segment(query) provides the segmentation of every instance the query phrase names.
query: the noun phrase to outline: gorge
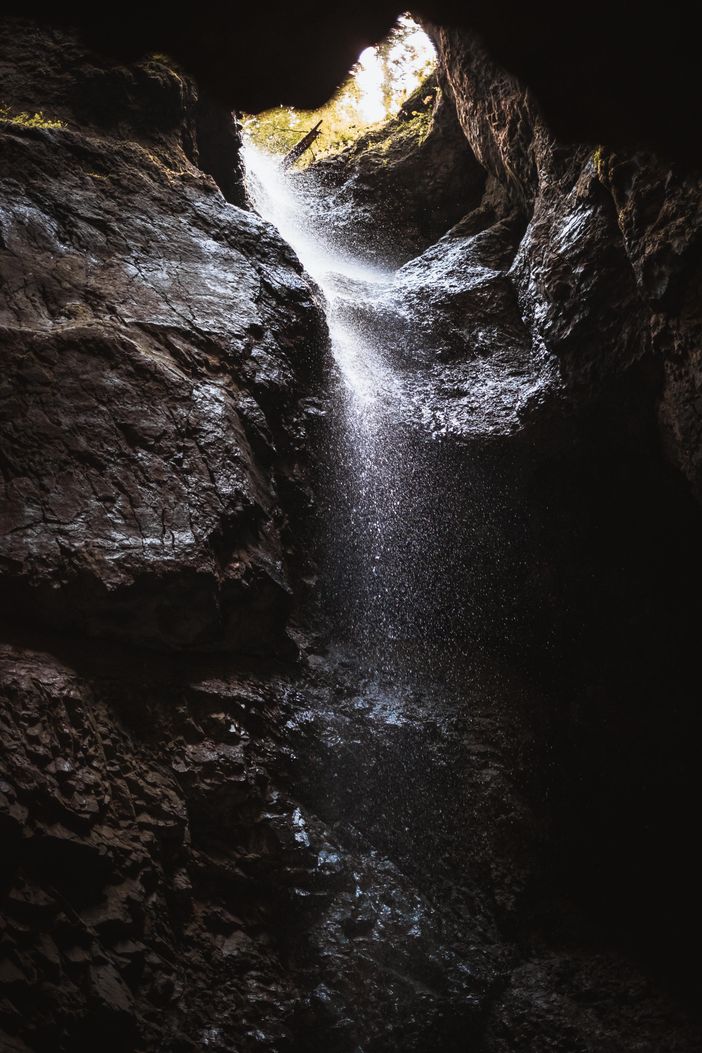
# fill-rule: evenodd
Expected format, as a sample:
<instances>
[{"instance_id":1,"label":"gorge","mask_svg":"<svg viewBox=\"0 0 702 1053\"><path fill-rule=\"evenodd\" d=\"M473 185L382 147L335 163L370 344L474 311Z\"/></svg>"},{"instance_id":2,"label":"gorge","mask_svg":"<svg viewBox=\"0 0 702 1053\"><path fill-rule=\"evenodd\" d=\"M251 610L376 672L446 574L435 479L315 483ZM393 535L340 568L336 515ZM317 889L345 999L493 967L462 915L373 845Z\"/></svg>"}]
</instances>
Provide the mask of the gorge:
<instances>
[{"instance_id":1,"label":"gorge","mask_svg":"<svg viewBox=\"0 0 702 1053\"><path fill-rule=\"evenodd\" d=\"M15 1053L89 1050L320 1053L692 1053L702 1047L699 1013L699 630L702 601L700 343L702 268L698 161L677 117L643 119L613 75L609 115L598 125L603 86L571 77L573 125L559 108L548 59L535 74L529 30L508 73L521 20L502 33L484 12L460 18L440 6L417 13L436 50L436 69L411 104L340 151L288 172L246 138L232 110L323 102L365 43L381 40L400 10L346 13L295 30L334 37L315 77L301 44L294 77L282 58L267 90L251 87L257 35L242 36L253 58L226 64L226 13L216 25L223 44L139 17L3 17L0 47L0 322L2 337L2 765L0 771L0 1050ZM284 15L269 40L289 33Z\"/></svg>"}]
</instances>

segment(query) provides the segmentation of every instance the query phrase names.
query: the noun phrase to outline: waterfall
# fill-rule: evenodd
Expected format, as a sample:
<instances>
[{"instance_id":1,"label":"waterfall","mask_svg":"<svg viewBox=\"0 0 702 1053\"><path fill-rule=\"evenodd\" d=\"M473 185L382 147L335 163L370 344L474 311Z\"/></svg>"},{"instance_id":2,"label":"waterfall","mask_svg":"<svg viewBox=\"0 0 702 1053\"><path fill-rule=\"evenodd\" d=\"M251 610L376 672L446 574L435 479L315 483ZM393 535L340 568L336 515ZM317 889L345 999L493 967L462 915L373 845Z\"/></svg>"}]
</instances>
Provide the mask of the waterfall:
<instances>
[{"instance_id":1,"label":"waterfall","mask_svg":"<svg viewBox=\"0 0 702 1053\"><path fill-rule=\"evenodd\" d=\"M258 212L278 229L324 294L333 358L329 462L325 496L328 544L323 569L323 586L333 620L339 625L339 633L368 667L405 674L422 670L442 652L455 656L464 644L465 629L480 586L465 580L474 572L474 561L465 558L486 537L484 501L474 499L485 488L478 465L469 481L462 477L463 450L457 462L455 445L444 443L440 432L427 426L425 408L412 371L412 356L403 345L403 310L397 290L397 272L369 265L327 234L330 225L319 221L329 211L329 200L313 178L285 174L277 160L249 143L243 149L250 197ZM337 217L339 227L350 217ZM483 553L483 564L492 557Z\"/></svg>"}]
</instances>

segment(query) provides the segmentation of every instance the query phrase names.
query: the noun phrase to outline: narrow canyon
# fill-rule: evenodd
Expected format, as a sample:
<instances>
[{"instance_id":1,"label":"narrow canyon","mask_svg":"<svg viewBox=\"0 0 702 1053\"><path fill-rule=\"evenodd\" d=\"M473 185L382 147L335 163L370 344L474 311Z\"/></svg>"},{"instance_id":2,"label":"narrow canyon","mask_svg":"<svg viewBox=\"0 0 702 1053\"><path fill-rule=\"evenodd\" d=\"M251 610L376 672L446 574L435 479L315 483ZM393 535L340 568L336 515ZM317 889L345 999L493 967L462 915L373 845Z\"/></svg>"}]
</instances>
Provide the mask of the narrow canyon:
<instances>
[{"instance_id":1,"label":"narrow canyon","mask_svg":"<svg viewBox=\"0 0 702 1053\"><path fill-rule=\"evenodd\" d=\"M314 4L279 15L212 8L168 20L130 8L0 17L0 593L0 1053L700 1053L700 632L702 625L702 193L692 58L663 17L660 25L570 28L545 3L529 21L508 3L500 15L428 4L410 14L386 4L335 13ZM324 106L365 50L380 47L400 18L422 38L431 62L404 95L332 148L293 164L261 146L255 115Z\"/></svg>"}]
</instances>

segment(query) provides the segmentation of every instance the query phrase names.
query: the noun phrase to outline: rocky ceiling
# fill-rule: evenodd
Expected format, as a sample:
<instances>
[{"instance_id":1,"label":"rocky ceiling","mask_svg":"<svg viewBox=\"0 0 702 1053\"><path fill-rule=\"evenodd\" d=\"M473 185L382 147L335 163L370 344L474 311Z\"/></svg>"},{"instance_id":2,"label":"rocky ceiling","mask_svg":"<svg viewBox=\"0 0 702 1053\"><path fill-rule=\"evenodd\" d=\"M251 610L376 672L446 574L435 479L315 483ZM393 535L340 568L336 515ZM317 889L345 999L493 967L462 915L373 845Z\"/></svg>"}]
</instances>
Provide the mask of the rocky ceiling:
<instances>
[{"instance_id":1,"label":"rocky ceiling","mask_svg":"<svg viewBox=\"0 0 702 1053\"><path fill-rule=\"evenodd\" d=\"M442 25L462 25L479 32L498 61L532 87L560 141L645 145L693 164L702 160L699 134L702 104L692 9L655 9L622 1L591 0L586 6L539 0L527 5L516 0L477 0L463 4L422 0L415 10L418 16ZM123 59L150 50L168 51L231 106L254 112L282 102L309 108L327 99L364 46L382 37L404 5L386 0L340 5L311 0L286 6L204 1L169 7L168 14L133 3L94 5L67 3L47 17L80 23L91 43ZM25 16L37 4L10 4Z\"/></svg>"}]
</instances>

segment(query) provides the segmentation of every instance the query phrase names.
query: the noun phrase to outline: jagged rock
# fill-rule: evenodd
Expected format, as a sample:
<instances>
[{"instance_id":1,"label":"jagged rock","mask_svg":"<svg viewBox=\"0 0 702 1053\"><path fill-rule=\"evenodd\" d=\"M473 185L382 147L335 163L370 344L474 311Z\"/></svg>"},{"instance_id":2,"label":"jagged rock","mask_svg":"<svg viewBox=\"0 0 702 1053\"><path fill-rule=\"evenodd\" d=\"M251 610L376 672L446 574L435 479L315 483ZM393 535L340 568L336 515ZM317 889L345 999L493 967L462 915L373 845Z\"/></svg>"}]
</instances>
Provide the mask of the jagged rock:
<instances>
[{"instance_id":1,"label":"jagged rock","mask_svg":"<svg viewBox=\"0 0 702 1053\"><path fill-rule=\"evenodd\" d=\"M86 70L103 75L67 40L77 67L68 74L60 38L42 38L47 90L27 76L7 97L22 100L33 90L33 107L68 119L66 128L46 129L3 124L3 183L1 212L3 288L0 316L4 354L3 440L5 475L2 517L4 600L58 625L168 647L231 647L259 653L282 635L290 605L283 501L296 492L302 505L303 426L294 404L301 377L313 376L324 337L313 291L289 249L256 216L229 205L189 161L181 145L166 137L165 107L176 132L188 124L193 88L167 68L111 69L118 89L111 116L100 111L99 135L82 125L82 110L66 108L76 96L98 110L111 100L106 85L84 85ZM145 86L162 104L149 111L159 132L152 145L136 102ZM13 27L12 40L20 50L35 38L22 25ZM19 61L20 74L34 66Z\"/></svg>"},{"instance_id":2,"label":"jagged rock","mask_svg":"<svg viewBox=\"0 0 702 1053\"><path fill-rule=\"evenodd\" d=\"M554 955L541 960L529 961L514 972L506 989L497 996L493 1018L488 1027L486 1049L493 1053L555 1053L565 1048L574 1053L616 1053L624 1047L642 1053L658 1053L662 1040L673 1050L693 1049L699 1034L695 1025L648 980L636 972L626 960L584 955L561 957Z\"/></svg>"},{"instance_id":3,"label":"jagged rock","mask_svg":"<svg viewBox=\"0 0 702 1053\"><path fill-rule=\"evenodd\" d=\"M393 120L361 136L349 148L314 163L306 172L296 177L303 188L310 182L323 188L326 201L325 208L316 215L319 235L330 237L335 244L352 248L355 255L365 255L376 263L397 265L416 255L441 236L481 199L485 173L472 154L459 127L452 102L434 75L407 100Z\"/></svg>"},{"instance_id":4,"label":"jagged rock","mask_svg":"<svg viewBox=\"0 0 702 1053\"><path fill-rule=\"evenodd\" d=\"M216 1050L292 1049L306 1040L348 1053L363 1042L371 1049L390 1050L399 1034L408 1050L424 1051L428 1036L440 1036L447 1049L460 1048L466 1026L474 1028L493 976L506 961L481 893L472 891L461 932L454 931L453 916L434 901L444 876L393 863L354 827L359 812L348 797L347 766L354 766L385 721L382 711L365 720L340 757L320 752L317 771L296 774L297 759L289 744L306 751L331 730L329 704L338 670L312 685L307 677L261 675L225 660L203 682L150 658L125 682L120 651L89 674L45 652L5 645L1 650L3 763L0 774L5 793L25 808L22 839L4 843L2 866L4 897L1 1028L37 1051L89 1049L99 1035L113 1052L195 1048L205 1040ZM57 775L70 755L72 786L88 778L103 802L99 815L54 820L66 792ZM253 719L257 735L216 744L196 728L245 726ZM364 772L358 804L370 816L377 797L371 770ZM403 749L391 733L381 746L390 759ZM446 852L452 835L443 821L435 836ZM359 719L350 690L348 710L333 720ZM127 699L135 691L146 707L135 711ZM304 804L288 795L292 784L305 796ZM171 702L176 690L187 700L177 708ZM422 797L407 804L421 815ZM41 1004L29 1003L40 984ZM354 1011L361 1000L366 1005L362 1019Z\"/></svg>"},{"instance_id":5,"label":"jagged rock","mask_svg":"<svg viewBox=\"0 0 702 1053\"><path fill-rule=\"evenodd\" d=\"M495 64L474 35L451 29L429 27L437 48L439 66L443 70L459 123L477 160L504 188L514 205L526 210L532 206L539 191L545 160L549 157L553 140L529 91L514 78Z\"/></svg>"},{"instance_id":6,"label":"jagged rock","mask_svg":"<svg viewBox=\"0 0 702 1053\"><path fill-rule=\"evenodd\" d=\"M556 355L565 384L578 389L578 403L597 397L614 376L625 374L646 414L660 406L661 431L670 456L683 470L696 494L699 490L699 430L697 426L697 351L700 327L697 292L701 271L695 247L699 243L701 186L699 174L650 155L558 143L549 131L530 92L513 77L500 70L477 41L459 29L432 30L459 121L478 160L497 179L529 223L511 274L518 288L521 311L537 339L548 352Z\"/></svg>"},{"instance_id":7,"label":"jagged rock","mask_svg":"<svg viewBox=\"0 0 702 1053\"><path fill-rule=\"evenodd\" d=\"M233 112L218 99L212 97L200 87L196 112L197 165L213 178L228 201L241 207L246 207L244 175L241 159L241 136L239 124Z\"/></svg>"},{"instance_id":8,"label":"jagged rock","mask_svg":"<svg viewBox=\"0 0 702 1053\"><path fill-rule=\"evenodd\" d=\"M467 141L488 175L482 206L384 283L339 279L340 315L360 319L395 365L373 395L397 430L389 450L372 445L358 456L360 479L368 464L400 477L408 488L435 472L443 495L416 550L437 567L436 536L448 547L469 521L437 456L421 456L424 431L468 441L462 487L489 487L489 508L504 501L503 520L525 514L513 565L504 546L499 556L509 589L522 590L518 607L532 610L531 625L499 623L518 649L531 638L537 666L559 686L547 704L555 758L551 782L554 866L592 915L603 916L648 963L675 957L680 985L693 963L700 921L685 832L691 821L687 795L700 789L697 768L685 740L696 731L697 648L691 627L699 623L702 574L697 541L700 516L691 496L699 487L697 400L699 325L699 178L653 157L556 142L524 85L497 67L477 40L455 29L435 30L441 68ZM540 999L526 995L502 1032L500 1049L532 1045L543 1032L543 1049L562 1047L571 1021L573 1048L589 1049L588 1018L569 1003L578 980L572 972L552 1020L541 1019ZM413 505L387 474L385 498L401 512L368 505L388 534L401 522L398 550L416 543ZM626 1013L617 1018L615 989L604 983L596 1011L607 1021L602 1040L626 1048ZM481 478L480 441L488 436L516 467L506 498L497 454ZM349 497L345 517L354 524L344 550L362 538L369 552L375 541L352 516L363 486ZM674 756L675 788L664 786L658 777ZM463 550L475 560L481 534L475 526ZM383 604L397 603L392 572L386 576ZM372 609L364 594L351 613L355 624ZM385 536L377 549L394 572L403 558L392 561ZM694 1040L681 1023L680 1046L694 1048ZM676 727L668 723L665 699L673 699ZM563 921L558 910L549 923L557 933ZM522 579L525 536L530 570ZM432 593L428 577L417 608ZM471 637L470 616L457 621ZM339 578L344 590L359 574ZM661 1034L661 1016L650 1027ZM515 902L507 888L500 898Z\"/></svg>"},{"instance_id":9,"label":"jagged rock","mask_svg":"<svg viewBox=\"0 0 702 1053\"><path fill-rule=\"evenodd\" d=\"M683 473L698 500L702 497L702 408L698 394L701 385L699 351L702 326L699 291L702 274L699 253L702 225L700 179L698 174L641 153L628 155L600 149L594 161L598 177L611 196L612 207L639 293L647 308L648 334L653 354L662 363L663 381L659 407L659 415L664 442L671 458Z\"/></svg>"},{"instance_id":10,"label":"jagged rock","mask_svg":"<svg viewBox=\"0 0 702 1053\"><path fill-rule=\"evenodd\" d=\"M508 273L518 233L513 219L500 220L488 213L478 217L470 215L426 251L396 272L390 285L382 291L381 303L388 306L380 311L398 358L409 365L409 379L404 386L413 407L407 417L423 423L433 435L457 438L504 436L522 431L529 416L545 401L556 402L559 385L551 359L535 343L520 314L516 291Z\"/></svg>"}]
</instances>

